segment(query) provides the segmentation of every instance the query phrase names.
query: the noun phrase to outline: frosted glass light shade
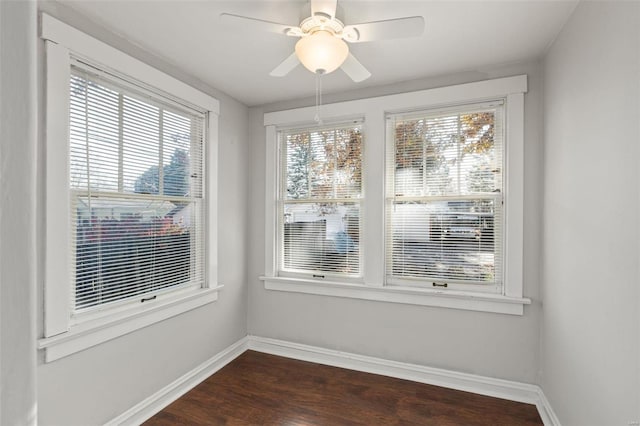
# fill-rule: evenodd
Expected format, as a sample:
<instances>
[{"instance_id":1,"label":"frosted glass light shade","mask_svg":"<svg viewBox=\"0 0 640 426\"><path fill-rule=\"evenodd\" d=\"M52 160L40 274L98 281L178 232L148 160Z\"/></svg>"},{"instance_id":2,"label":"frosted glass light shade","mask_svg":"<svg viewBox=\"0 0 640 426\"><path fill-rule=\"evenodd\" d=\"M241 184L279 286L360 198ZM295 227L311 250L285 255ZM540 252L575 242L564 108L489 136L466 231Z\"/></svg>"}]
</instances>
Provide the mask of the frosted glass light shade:
<instances>
[{"instance_id":1,"label":"frosted glass light shade","mask_svg":"<svg viewBox=\"0 0 640 426\"><path fill-rule=\"evenodd\" d=\"M312 72L329 73L338 68L346 59L349 53L349 49L346 43L341 39L331 34L330 32L321 30L302 38L296 43L295 50L297 57L304 66Z\"/></svg>"}]
</instances>

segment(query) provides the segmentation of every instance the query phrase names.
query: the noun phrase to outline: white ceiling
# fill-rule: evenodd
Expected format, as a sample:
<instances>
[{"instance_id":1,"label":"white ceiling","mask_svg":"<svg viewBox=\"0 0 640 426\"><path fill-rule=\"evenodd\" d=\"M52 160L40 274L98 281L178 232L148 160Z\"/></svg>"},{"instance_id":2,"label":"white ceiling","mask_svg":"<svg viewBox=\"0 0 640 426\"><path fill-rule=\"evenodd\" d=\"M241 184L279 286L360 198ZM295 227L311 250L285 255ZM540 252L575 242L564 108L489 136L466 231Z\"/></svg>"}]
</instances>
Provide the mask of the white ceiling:
<instances>
[{"instance_id":1,"label":"white ceiling","mask_svg":"<svg viewBox=\"0 0 640 426\"><path fill-rule=\"evenodd\" d=\"M223 12L249 16L291 25L298 25L306 1L188 1L184 0L160 1L77 1L59 0L65 5L206 83L225 92L249 106L313 96L315 88L315 76L300 65L284 78L269 77L269 72L292 52L297 39L272 33L241 30L221 21L219 15ZM323 77L323 91L328 93L471 70L479 67L526 60L539 57L559 32L578 1L479 1L367 1L339 0L343 21L347 24L418 15L425 17L426 27L424 35L417 38L350 44L351 51L373 75L362 83L354 83L340 69Z\"/></svg>"}]
</instances>

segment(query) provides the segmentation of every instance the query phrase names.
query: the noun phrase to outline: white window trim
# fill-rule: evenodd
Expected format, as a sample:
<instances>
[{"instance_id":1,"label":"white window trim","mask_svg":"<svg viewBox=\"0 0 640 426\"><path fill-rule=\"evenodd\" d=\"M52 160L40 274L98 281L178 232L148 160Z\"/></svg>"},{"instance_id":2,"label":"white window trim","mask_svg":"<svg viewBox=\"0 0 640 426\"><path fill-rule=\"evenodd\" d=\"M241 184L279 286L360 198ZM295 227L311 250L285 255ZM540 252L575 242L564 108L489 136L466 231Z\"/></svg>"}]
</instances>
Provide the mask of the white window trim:
<instances>
[{"instance_id":1,"label":"white window trim","mask_svg":"<svg viewBox=\"0 0 640 426\"><path fill-rule=\"evenodd\" d=\"M530 299L523 296L523 199L524 177L524 95L527 90L527 75L515 76L419 91L324 105L320 114L325 121L364 117L365 145L363 163L363 183L368 190L362 207L364 211L361 239L367 253L363 260L364 284L279 277L275 262L277 245L276 222L276 210L278 177L277 128L299 125L312 125L316 108L310 107L268 113L264 115L266 142L265 268L264 281L266 289L291 292L440 307L518 315L524 315L524 305L532 303ZM506 179L504 183L505 207L504 286L502 294L494 294L385 285L384 238L384 201L385 197L384 172L386 124L386 114L487 101L497 99L505 99L505 132Z\"/></svg>"},{"instance_id":2,"label":"white window trim","mask_svg":"<svg viewBox=\"0 0 640 426\"><path fill-rule=\"evenodd\" d=\"M219 101L212 97L46 14L41 15L41 38L45 40L46 56L46 143L45 230L44 338L39 341L39 348L45 350L45 361L49 362L215 301L222 286L218 284L217 225L218 126ZM107 65L115 71L122 70L127 76L159 89L208 113L205 147L206 177L204 182L206 193L206 279L203 288L190 288L167 292L144 304L133 304L127 309L114 309L110 315L107 309L99 315L89 316L83 321L72 321L70 298L71 287L69 250L70 238L70 203L63 200L70 198L68 157L69 83L71 55L82 57L98 63Z\"/></svg>"}]
</instances>

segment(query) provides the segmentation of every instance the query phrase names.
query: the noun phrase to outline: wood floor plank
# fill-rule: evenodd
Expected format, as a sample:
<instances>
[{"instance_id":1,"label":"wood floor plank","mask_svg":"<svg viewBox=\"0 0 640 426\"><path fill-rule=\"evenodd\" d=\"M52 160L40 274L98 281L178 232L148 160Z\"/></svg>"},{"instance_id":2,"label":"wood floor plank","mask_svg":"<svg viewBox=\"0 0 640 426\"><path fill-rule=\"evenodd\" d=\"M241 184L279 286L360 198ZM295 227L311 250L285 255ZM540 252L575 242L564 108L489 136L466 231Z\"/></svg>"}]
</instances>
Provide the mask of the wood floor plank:
<instances>
[{"instance_id":1,"label":"wood floor plank","mask_svg":"<svg viewBox=\"0 0 640 426\"><path fill-rule=\"evenodd\" d=\"M534 405L521 403L393 378L285 358L252 351L247 351L146 422L146 426L189 425L441 425L539 426L543 424Z\"/></svg>"}]
</instances>

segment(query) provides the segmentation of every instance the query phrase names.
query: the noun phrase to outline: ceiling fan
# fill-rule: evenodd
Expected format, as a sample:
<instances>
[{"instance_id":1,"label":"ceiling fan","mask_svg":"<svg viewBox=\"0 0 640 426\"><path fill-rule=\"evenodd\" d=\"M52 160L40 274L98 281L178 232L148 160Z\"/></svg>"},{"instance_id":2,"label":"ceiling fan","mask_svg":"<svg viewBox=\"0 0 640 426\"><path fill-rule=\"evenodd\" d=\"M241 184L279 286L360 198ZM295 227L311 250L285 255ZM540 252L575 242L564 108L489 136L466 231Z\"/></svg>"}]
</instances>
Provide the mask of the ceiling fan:
<instances>
[{"instance_id":1,"label":"ceiling fan","mask_svg":"<svg viewBox=\"0 0 640 426\"><path fill-rule=\"evenodd\" d=\"M302 20L298 26L278 23L260 19L227 13L222 13L219 17L230 22L245 24L254 28L300 38L295 47L295 52L278 65L269 75L282 78L301 63L312 72L320 75L332 72L339 67L356 83L369 78L371 74L349 51L348 43L370 42L380 40L420 36L424 30L424 17L418 16L399 18L348 25L336 18L337 0L310 0L311 16Z\"/></svg>"}]
</instances>

